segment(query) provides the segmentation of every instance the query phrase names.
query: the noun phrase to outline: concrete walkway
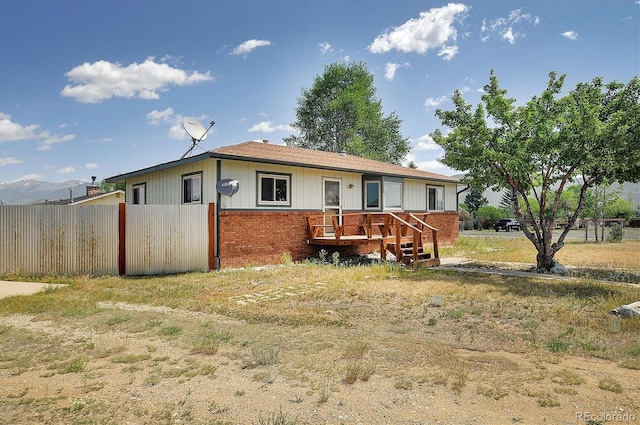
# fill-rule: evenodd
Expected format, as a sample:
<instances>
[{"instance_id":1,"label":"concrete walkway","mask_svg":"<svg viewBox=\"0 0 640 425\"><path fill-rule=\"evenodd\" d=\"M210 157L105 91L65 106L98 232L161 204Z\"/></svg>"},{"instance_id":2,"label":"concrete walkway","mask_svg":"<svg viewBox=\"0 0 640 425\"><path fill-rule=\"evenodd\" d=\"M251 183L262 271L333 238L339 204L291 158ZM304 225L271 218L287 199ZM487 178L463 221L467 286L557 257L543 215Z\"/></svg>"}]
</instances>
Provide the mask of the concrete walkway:
<instances>
[{"instance_id":1,"label":"concrete walkway","mask_svg":"<svg viewBox=\"0 0 640 425\"><path fill-rule=\"evenodd\" d=\"M59 288L69 286L62 284L54 284L30 282L4 281L0 281L0 298L23 295L32 295L44 291L48 287Z\"/></svg>"}]
</instances>

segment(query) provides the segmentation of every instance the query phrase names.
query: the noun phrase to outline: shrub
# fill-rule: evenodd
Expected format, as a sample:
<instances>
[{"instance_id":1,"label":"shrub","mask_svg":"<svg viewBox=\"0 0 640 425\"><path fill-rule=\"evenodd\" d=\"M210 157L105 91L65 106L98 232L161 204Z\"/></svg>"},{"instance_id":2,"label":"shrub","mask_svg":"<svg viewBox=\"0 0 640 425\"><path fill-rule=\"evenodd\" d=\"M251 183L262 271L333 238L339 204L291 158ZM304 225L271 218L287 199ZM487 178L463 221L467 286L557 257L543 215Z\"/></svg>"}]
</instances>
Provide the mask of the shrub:
<instances>
[{"instance_id":1,"label":"shrub","mask_svg":"<svg viewBox=\"0 0 640 425\"><path fill-rule=\"evenodd\" d=\"M617 223L612 223L610 231L608 237L608 241L611 242L618 243L622 241L623 239L624 232L622 227L621 225Z\"/></svg>"}]
</instances>

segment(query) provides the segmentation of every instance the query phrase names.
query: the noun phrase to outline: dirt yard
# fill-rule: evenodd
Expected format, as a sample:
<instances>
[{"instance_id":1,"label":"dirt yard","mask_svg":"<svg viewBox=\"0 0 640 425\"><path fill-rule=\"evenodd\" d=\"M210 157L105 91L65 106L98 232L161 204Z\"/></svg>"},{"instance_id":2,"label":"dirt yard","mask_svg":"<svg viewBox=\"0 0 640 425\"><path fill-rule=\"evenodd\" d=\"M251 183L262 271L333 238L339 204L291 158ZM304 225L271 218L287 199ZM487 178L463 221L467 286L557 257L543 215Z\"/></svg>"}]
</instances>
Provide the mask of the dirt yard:
<instances>
[{"instance_id":1,"label":"dirt yard","mask_svg":"<svg viewBox=\"0 0 640 425\"><path fill-rule=\"evenodd\" d=\"M346 268L294 266L226 276L199 274L147 282L115 278L87 279L74 284L68 289L13 299L24 312L0 315L0 424L548 424L640 423L640 322L626 321L607 315L607 309L621 299L640 295L637 287L612 288L591 282L559 281L428 271L419 274L381 267ZM117 301L126 290L130 301ZM18 308L7 301L7 309Z\"/></svg>"}]
</instances>

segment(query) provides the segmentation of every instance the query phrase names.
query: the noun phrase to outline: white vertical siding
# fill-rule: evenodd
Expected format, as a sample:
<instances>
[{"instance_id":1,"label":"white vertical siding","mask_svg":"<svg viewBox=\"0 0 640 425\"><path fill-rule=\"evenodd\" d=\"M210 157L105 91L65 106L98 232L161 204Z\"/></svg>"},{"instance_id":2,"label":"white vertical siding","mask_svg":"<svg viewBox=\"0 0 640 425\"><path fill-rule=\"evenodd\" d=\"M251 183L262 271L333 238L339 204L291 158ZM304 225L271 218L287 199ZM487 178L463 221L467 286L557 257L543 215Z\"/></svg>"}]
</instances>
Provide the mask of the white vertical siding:
<instances>
[{"instance_id":1,"label":"white vertical siding","mask_svg":"<svg viewBox=\"0 0 640 425\"><path fill-rule=\"evenodd\" d=\"M256 171L286 174L291 175L291 207L286 208L301 210L322 210L322 185L323 177L340 179L342 183L342 207L346 210L357 210L362 208L361 187L361 174L288 166L273 164L262 164L237 161L224 161L221 168L221 179L237 179L240 183L240 190L232 197L222 196L220 204L221 209L249 209L256 208L257 194L257 186ZM354 185L353 189L348 188L350 184Z\"/></svg>"},{"instance_id":2,"label":"white vertical siding","mask_svg":"<svg viewBox=\"0 0 640 425\"><path fill-rule=\"evenodd\" d=\"M261 209L257 205L257 171L291 175L291 207L268 207L273 208L300 210L322 210L322 185L323 177L340 179L342 183L342 207L344 211L362 210L362 174L358 172L347 172L317 169L304 167L231 160L221 160L220 179L234 179L239 181L240 189L233 197L221 196L220 209ZM131 203L132 185L146 182L146 205L162 204L169 205L181 205L181 175L202 171L202 203L216 202L217 160L208 158L203 160L137 176L127 180L127 203ZM417 211L426 210L427 201L426 185L431 184L445 187L445 211L456 211L456 184L405 178L404 182L403 203L404 209Z\"/></svg>"},{"instance_id":3,"label":"white vertical siding","mask_svg":"<svg viewBox=\"0 0 640 425\"><path fill-rule=\"evenodd\" d=\"M172 205L181 204L182 198L182 175L202 172L202 204L215 203L217 194L215 186L216 182L216 160L208 159L149 173L131 178L126 181L126 195L128 204L132 204L133 200L133 193L132 186L137 184L146 183L146 205Z\"/></svg>"},{"instance_id":4,"label":"white vertical siding","mask_svg":"<svg viewBox=\"0 0 640 425\"><path fill-rule=\"evenodd\" d=\"M403 205L405 210L414 211L425 211L427 204L426 198L427 190L427 184L425 181L417 180L405 179L404 184L404 194Z\"/></svg>"}]
</instances>

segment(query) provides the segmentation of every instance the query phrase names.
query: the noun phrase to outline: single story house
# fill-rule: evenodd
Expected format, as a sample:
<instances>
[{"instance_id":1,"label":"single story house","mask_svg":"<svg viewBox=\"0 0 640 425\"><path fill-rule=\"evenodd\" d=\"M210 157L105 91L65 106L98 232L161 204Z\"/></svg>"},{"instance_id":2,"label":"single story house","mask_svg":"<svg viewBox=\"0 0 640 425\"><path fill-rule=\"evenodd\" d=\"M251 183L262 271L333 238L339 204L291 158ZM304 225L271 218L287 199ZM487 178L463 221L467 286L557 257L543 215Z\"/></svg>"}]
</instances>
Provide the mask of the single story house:
<instances>
[{"instance_id":1,"label":"single story house","mask_svg":"<svg viewBox=\"0 0 640 425\"><path fill-rule=\"evenodd\" d=\"M44 205L81 205L85 206L90 205L116 205L125 202L125 192L122 190L116 190L109 192L102 192L100 187L95 184L96 177L92 176L93 180L91 184L86 186L86 191L85 195L78 196L74 196L70 188L69 198L67 198L56 200L45 200L35 204Z\"/></svg>"},{"instance_id":2,"label":"single story house","mask_svg":"<svg viewBox=\"0 0 640 425\"><path fill-rule=\"evenodd\" d=\"M344 154L305 149L256 141L250 141L214 149L200 154L107 178L108 183L125 183L126 204L213 204L215 208L215 251L216 268L238 267L282 262L285 252L295 261L317 255L322 246L314 245L310 237L309 217L324 217L326 232L331 231L326 224L333 219L337 222L368 213L422 213L429 225L437 228L440 243L453 244L458 235L457 178ZM340 244L335 249L361 253L378 249L379 245L374 242L356 245Z\"/></svg>"}]
</instances>

